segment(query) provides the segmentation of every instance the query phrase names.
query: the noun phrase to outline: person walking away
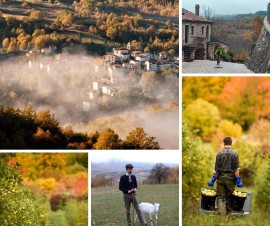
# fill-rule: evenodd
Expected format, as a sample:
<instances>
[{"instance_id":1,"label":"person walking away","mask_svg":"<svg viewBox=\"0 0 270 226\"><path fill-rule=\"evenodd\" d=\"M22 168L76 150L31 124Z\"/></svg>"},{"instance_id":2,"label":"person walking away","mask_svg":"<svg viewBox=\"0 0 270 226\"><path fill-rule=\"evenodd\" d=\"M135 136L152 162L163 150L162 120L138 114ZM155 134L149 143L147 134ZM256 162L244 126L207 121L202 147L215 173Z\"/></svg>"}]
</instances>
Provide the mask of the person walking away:
<instances>
[{"instance_id":1,"label":"person walking away","mask_svg":"<svg viewBox=\"0 0 270 226\"><path fill-rule=\"evenodd\" d=\"M215 52L216 59L217 61L217 65L221 64L220 63L220 59L223 53L223 52L220 46L219 45Z\"/></svg>"},{"instance_id":2,"label":"person walking away","mask_svg":"<svg viewBox=\"0 0 270 226\"><path fill-rule=\"evenodd\" d=\"M139 208L139 206L136 195L138 186L137 183L136 176L132 174L133 166L132 164L128 164L124 167L126 168L126 173L120 177L119 188L123 193L123 197L125 205L126 213L126 217L128 225L129 226L134 225L131 222L130 210L131 204L132 203L134 208L136 212L141 225L142 226L147 226L146 222ZM132 219L133 221L134 223L134 219Z\"/></svg>"},{"instance_id":3,"label":"person walking away","mask_svg":"<svg viewBox=\"0 0 270 226\"><path fill-rule=\"evenodd\" d=\"M216 159L214 173L211 180L208 182L208 186L213 186L217 179L217 199L218 213L222 215L230 213L231 209L230 202L231 196L235 189L235 182L238 187L243 187L243 183L241 181L239 174L239 158L237 153L231 149L232 141L231 137L226 137L223 139L224 145L224 149L217 154Z\"/></svg>"}]
</instances>

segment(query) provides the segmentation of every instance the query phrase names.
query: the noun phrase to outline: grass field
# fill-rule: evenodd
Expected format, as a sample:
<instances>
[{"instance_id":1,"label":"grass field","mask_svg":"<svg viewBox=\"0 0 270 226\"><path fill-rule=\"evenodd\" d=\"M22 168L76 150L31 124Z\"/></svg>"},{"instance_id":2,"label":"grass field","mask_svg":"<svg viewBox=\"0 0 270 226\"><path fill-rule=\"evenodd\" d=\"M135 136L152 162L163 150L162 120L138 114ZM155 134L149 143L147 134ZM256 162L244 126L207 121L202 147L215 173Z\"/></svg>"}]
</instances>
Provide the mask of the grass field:
<instances>
[{"instance_id":1,"label":"grass field","mask_svg":"<svg viewBox=\"0 0 270 226\"><path fill-rule=\"evenodd\" d=\"M265 213L257 209L255 205L254 192L254 188L244 187L240 189L238 188L235 190L239 190L253 193L252 201L251 212L250 216L220 216L216 214L208 214L199 212L199 202L193 205L183 206L182 217L183 217L182 222L182 226L266 226L270 225L270 218L269 213L265 212Z\"/></svg>"},{"instance_id":2,"label":"grass field","mask_svg":"<svg viewBox=\"0 0 270 226\"><path fill-rule=\"evenodd\" d=\"M126 221L125 210L122 192L118 190L118 187L100 187L98 188L92 188L92 220L91 218L92 225L104 226L115 225L127 225ZM178 185L140 185L138 191L137 198L139 202L161 203L161 204L158 216L159 220L158 225L163 226L179 226L179 189ZM146 221L150 224L149 216L145 216ZM137 221L134 225L138 226L141 224Z\"/></svg>"}]
</instances>

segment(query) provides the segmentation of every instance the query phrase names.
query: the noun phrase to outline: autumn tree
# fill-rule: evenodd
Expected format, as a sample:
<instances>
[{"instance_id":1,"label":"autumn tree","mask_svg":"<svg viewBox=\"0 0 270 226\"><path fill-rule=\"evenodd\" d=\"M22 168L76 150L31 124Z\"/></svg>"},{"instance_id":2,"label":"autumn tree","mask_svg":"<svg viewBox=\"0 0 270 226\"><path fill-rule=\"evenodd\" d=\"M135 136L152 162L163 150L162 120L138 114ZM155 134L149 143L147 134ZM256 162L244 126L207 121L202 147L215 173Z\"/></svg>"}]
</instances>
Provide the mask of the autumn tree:
<instances>
[{"instance_id":1,"label":"autumn tree","mask_svg":"<svg viewBox=\"0 0 270 226\"><path fill-rule=\"evenodd\" d=\"M2 41L2 45L4 49L8 49L10 43L8 38L6 38Z\"/></svg>"},{"instance_id":2,"label":"autumn tree","mask_svg":"<svg viewBox=\"0 0 270 226\"><path fill-rule=\"evenodd\" d=\"M219 109L214 105L200 98L194 101L186 107L183 113L183 117L187 120L188 120L193 131L194 130L201 137L205 140L209 140L217 130L217 127L220 121L220 116Z\"/></svg>"},{"instance_id":3,"label":"autumn tree","mask_svg":"<svg viewBox=\"0 0 270 226\"><path fill-rule=\"evenodd\" d=\"M46 44L45 39L43 35L39 35L41 36L36 37L34 42L35 48L39 50L45 47Z\"/></svg>"},{"instance_id":4,"label":"autumn tree","mask_svg":"<svg viewBox=\"0 0 270 226\"><path fill-rule=\"evenodd\" d=\"M183 86L182 93L184 106L189 104L193 101L199 98L201 98L209 102L216 104L218 104L218 96L221 94L226 83L229 79L229 77L215 76L208 76L210 77L203 76L199 76L193 77L195 76L189 77L183 77Z\"/></svg>"},{"instance_id":5,"label":"autumn tree","mask_svg":"<svg viewBox=\"0 0 270 226\"><path fill-rule=\"evenodd\" d=\"M111 27L109 27L106 32L106 36L112 39L114 39L115 38L117 34L117 30L115 28Z\"/></svg>"},{"instance_id":6,"label":"autumn tree","mask_svg":"<svg viewBox=\"0 0 270 226\"><path fill-rule=\"evenodd\" d=\"M234 138L238 138L242 136L242 129L241 125L237 124L239 123L234 123L228 120L222 119L224 120L221 120L219 125L218 130L222 132L224 135L233 137Z\"/></svg>"},{"instance_id":7,"label":"autumn tree","mask_svg":"<svg viewBox=\"0 0 270 226\"><path fill-rule=\"evenodd\" d=\"M16 39L12 39L9 44L7 51L8 53L12 53L17 51L17 43Z\"/></svg>"},{"instance_id":8,"label":"autumn tree","mask_svg":"<svg viewBox=\"0 0 270 226\"><path fill-rule=\"evenodd\" d=\"M266 119L262 119L262 118L253 123L250 128L249 133L250 138L257 143L258 143L262 146L260 148L262 153L264 153L264 154L270 151L270 121Z\"/></svg>"},{"instance_id":9,"label":"autumn tree","mask_svg":"<svg viewBox=\"0 0 270 226\"><path fill-rule=\"evenodd\" d=\"M73 13L65 10L62 11L58 13L60 14L58 14L55 22L57 23L55 24L62 25L70 25L72 24L74 20L74 16Z\"/></svg>"},{"instance_id":10,"label":"autumn tree","mask_svg":"<svg viewBox=\"0 0 270 226\"><path fill-rule=\"evenodd\" d=\"M108 129L100 133L99 137L98 137L97 141L94 145L94 149L107 149L105 150L114 149L120 149L122 146L122 142L118 135L112 130L110 129Z\"/></svg>"},{"instance_id":11,"label":"autumn tree","mask_svg":"<svg viewBox=\"0 0 270 226\"><path fill-rule=\"evenodd\" d=\"M67 160L67 155L63 153L38 153L30 155L29 153L22 153L17 155L16 160L19 162L24 173L24 176L31 179L32 180L36 180L39 178L57 178L59 179L61 175L64 175L67 171L68 170L67 165L68 161Z\"/></svg>"},{"instance_id":12,"label":"autumn tree","mask_svg":"<svg viewBox=\"0 0 270 226\"><path fill-rule=\"evenodd\" d=\"M136 129L130 132L126 138L125 142L124 140L124 145L126 149L160 149L159 143L155 141L155 137L152 137L145 133L143 129L144 128L136 128Z\"/></svg>"},{"instance_id":13,"label":"autumn tree","mask_svg":"<svg viewBox=\"0 0 270 226\"><path fill-rule=\"evenodd\" d=\"M41 19L41 11L37 10L31 10L30 15L29 16L31 20L37 20Z\"/></svg>"},{"instance_id":14,"label":"autumn tree","mask_svg":"<svg viewBox=\"0 0 270 226\"><path fill-rule=\"evenodd\" d=\"M259 77L232 77L229 82L227 82L223 89L222 93L220 94L219 101L221 115L232 121L240 124L244 130L247 130L255 120L261 117L268 118L270 111L269 104L270 91L269 93L270 82L269 78Z\"/></svg>"}]
</instances>

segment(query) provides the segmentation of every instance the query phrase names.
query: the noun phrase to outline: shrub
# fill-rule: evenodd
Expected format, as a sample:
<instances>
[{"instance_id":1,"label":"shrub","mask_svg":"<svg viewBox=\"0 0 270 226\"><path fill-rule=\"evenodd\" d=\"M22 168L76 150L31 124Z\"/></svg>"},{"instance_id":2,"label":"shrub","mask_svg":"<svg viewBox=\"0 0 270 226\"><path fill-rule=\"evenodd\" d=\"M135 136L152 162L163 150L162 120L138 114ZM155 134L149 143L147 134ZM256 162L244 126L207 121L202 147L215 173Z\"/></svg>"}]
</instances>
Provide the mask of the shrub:
<instances>
[{"instance_id":1,"label":"shrub","mask_svg":"<svg viewBox=\"0 0 270 226\"><path fill-rule=\"evenodd\" d=\"M0 188L1 192L0 199L0 221L2 226L30 225L31 222L36 225L45 226L46 217L43 211L35 204L35 200L31 192L25 188L22 182L22 178L20 174L16 163L12 166L7 166L4 160L8 154L0 154Z\"/></svg>"},{"instance_id":2,"label":"shrub","mask_svg":"<svg viewBox=\"0 0 270 226\"><path fill-rule=\"evenodd\" d=\"M250 141L244 140L239 140L234 143L233 148L238 153L239 157L240 176L241 176L244 186L249 186L254 184L254 179L256 170L262 162L260 161L262 161L260 153L259 146L254 144Z\"/></svg>"},{"instance_id":3,"label":"shrub","mask_svg":"<svg viewBox=\"0 0 270 226\"><path fill-rule=\"evenodd\" d=\"M87 226L88 224L88 205L86 201L78 201L73 199L68 201L66 206L65 207L66 216L68 224L70 225L74 225Z\"/></svg>"},{"instance_id":4,"label":"shrub","mask_svg":"<svg viewBox=\"0 0 270 226\"><path fill-rule=\"evenodd\" d=\"M65 212L61 210L60 210L56 212L50 212L48 219L48 225L67 226L68 225L67 223L66 216Z\"/></svg>"},{"instance_id":5,"label":"shrub","mask_svg":"<svg viewBox=\"0 0 270 226\"><path fill-rule=\"evenodd\" d=\"M214 158L211 153L211 149L203 147L201 141L197 138L196 138L187 122L184 120L182 128L182 186L183 202L185 203L189 201L196 200L199 198L199 192L200 188L206 186L207 182L210 178L211 174L211 168L215 166L213 162Z\"/></svg>"},{"instance_id":6,"label":"shrub","mask_svg":"<svg viewBox=\"0 0 270 226\"><path fill-rule=\"evenodd\" d=\"M270 191L270 156L268 152L268 155L266 155L262 164L260 164L260 168L257 171L255 180L256 188L255 198L255 202L258 208L263 211L268 211L270 207L270 195L269 197Z\"/></svg>"},{"instance_id":7,"label":"shrub","mask_svg":"<svg viewBox=\"0 0 270 226\"><path fill-rule=\"evenodd\" d=\"M64 209L62 208L66 205L67 199L68 198L64 195L56 194L58 195L52 195L50 199L50 203L51 209L52 211L56 211L62 209Z\"/></svg>"},{"instance_id":8,"label":"shrub","mask_svg":"<svg viewBox=\"0 0 270 226\"><path fill-rule=\"evenodd\" d=\"M238 123L234 123L228 120L221 120L221 122L220 122L218 130L221 131L224 135L229 136L236 138L241 137L242 135L242 128Z\"/></svg>"}]
</instances>

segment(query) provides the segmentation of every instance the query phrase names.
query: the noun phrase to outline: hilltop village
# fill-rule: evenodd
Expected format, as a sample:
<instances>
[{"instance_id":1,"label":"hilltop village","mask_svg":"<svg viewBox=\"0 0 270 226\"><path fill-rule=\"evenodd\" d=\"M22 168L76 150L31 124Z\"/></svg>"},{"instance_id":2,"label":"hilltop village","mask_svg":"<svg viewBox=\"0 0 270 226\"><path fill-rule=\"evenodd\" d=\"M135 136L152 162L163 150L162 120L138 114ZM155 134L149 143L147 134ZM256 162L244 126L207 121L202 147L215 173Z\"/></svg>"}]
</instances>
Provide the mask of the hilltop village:
<instances>
[{"instance_id":1,"label":"hilltop village","mask_svg":"<svg viewBox=\"0 0 270 226\"><path fill-rule=\"evenodd\" d=\"M161 73L167 70L179 69L179 58L172 56L165 51L158 53L143 52L133 47L130 42L125 46L116 48L102 56L95 57L91 57L84 55L77 55L74 58L70 52L69 47L63 47L60 54L56 46L49 46L38 51L30 51L26 53L26 57L19 57L23 59L11 67L4 64L0 64L0 73L10 74L10 76L16 76L24 68L51 76L52 78L56 80L58 76L66 70L70 72L74 70L74 74L77 66L79 68L82 67L89 66L89 79L82 90L88 89L87 95L82 95L82 107L83 111L89 111L92 109L96 109L98 100L105 96L112 97L116 95L120 86L126 84L127 80L126 78L128 74L132 73L136 76L139 77L145 72ZM20 82L25 86L24 81Z\"/></svg>"}]
</instances>

